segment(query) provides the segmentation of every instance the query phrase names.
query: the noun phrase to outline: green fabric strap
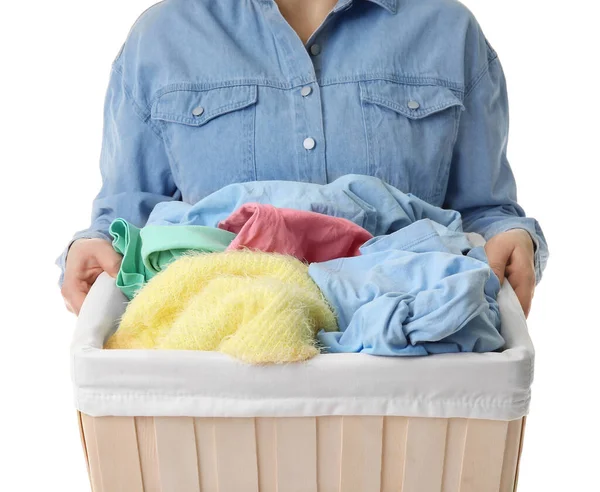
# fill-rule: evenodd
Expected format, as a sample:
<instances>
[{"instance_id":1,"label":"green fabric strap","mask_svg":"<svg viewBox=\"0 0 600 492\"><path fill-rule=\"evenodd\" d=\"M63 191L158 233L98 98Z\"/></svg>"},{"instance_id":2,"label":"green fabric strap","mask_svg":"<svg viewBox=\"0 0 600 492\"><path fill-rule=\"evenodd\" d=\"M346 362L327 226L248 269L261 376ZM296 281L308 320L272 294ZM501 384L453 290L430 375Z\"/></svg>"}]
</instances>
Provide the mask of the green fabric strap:
<instances>
[{"instance_id":1,"label":"green fabric strap","mask_svg":"<svg viewBox=\"0 0 600 492\"><path fill-rule=\"evenodd\" d=\"M237 235L221 229L203 226L156 226L150 225L141 229L118 217L111 223L109 231L113 239L113 248L124 257L116 281L117 287L130 299L152 278L174 260L189 251L196 251L208 253L224 251Z\"/></svg>"}]
</instances>

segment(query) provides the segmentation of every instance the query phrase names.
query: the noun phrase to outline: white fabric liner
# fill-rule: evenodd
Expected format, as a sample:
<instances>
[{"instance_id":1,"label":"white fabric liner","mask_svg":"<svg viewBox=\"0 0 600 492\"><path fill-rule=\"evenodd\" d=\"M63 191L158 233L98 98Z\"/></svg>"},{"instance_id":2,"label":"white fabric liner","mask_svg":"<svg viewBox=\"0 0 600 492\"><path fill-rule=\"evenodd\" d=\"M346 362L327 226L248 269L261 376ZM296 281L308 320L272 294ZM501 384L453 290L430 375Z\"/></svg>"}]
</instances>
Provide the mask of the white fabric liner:
<instances>
[{"instance_id":1,"label":"white fabric liner","mask_svg":"<svg viewBox=\"0 0 600 492\"><path fill-rule=\"evenodd\" d=\"M502 352L445 354L420 357L381 357L364 354L321 354L306 362L266 366L251 366L216 352L153 350L102 350L103 344L116 328L128 302L111 277L103 273L93 286L85 301L78 319L71 350L76 408L91 416L283 417L357 415L515 420L528 413L533 372L534 351L522 309L510 284L505 282L498 297L506 346Z\"/></svg>"}]
</instances>

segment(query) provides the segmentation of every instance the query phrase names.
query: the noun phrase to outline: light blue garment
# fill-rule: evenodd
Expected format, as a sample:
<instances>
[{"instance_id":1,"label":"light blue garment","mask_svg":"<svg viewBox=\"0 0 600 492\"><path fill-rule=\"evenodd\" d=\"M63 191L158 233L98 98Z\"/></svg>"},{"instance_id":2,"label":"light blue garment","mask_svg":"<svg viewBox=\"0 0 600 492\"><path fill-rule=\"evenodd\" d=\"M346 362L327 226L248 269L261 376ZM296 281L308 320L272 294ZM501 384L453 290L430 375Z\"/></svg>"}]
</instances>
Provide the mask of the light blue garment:
<instances>
[{"instance_id":1,"label":"light blue garment","mask_svg":"<svg viewBox=\"0 0 600 492\"><path fill-rule=\"evenodd\" d=\"M489 267L483 247L472 248L465 234L451 230L428 219L422 219L390 235L375 237L360 248L361 256L339 259L309 265L309 273L332 305L338 317L339 332L318 333L319 342L330 352L363 352L375 355L392 356L412 356L451 352L484 352L497 350L505 344L500 332L500 316L496 299L500 287L499 280Z\"/></svg>"},{"instance_id":2,"label":"light blue garment","mask_svg":"<svg viewBox=\"0 0 600 492\"><path fill-rule=\"evenodd\" d=\"M422 218L429 218L454 230L462 231L461 218L458 212L436 207L410 194L406 194L374 177L357 175L346 175L327 185L288 181L268 181L233 184L225 187L192 205L181 202L166 202L158 204L149 216L148 225L163 226L167 225L216 227L220 221L224 220L235 210L245 204L253 202L257 203L270 204L276 207L316 212L335 217L345 218L364 228L375 236L388 234L398 230Z\"/></svg>"},{"instance_id":3,"label":"light blue garment","mask_svg":"<svg viewBox=\"0 0 600 492\"><path fill-rule=\"evenodd\" d=\"M101 163L102 187L94 201L91 226L73 237L99 237L109 240L108 226L118 216L141 228L156 204L173 199L192 204L230 183L271 180L287 180L327 184L346 174L374 175L404 192L413 194L432 204L461 211L466 230L478 232L487 238L512 228L523 228L530 233L536 245L536 273L538 281L547 259L547 245L538 224L518 205L514 178L507 160L508 110L505 81L500 61L468 8L453 0L338 0L326 19L304 44L281 14L274 0L166 0L146 11L134 25L113 64L106 99ZM57 262L64 270L66 250Z\"/></svg>"}]
</instances>

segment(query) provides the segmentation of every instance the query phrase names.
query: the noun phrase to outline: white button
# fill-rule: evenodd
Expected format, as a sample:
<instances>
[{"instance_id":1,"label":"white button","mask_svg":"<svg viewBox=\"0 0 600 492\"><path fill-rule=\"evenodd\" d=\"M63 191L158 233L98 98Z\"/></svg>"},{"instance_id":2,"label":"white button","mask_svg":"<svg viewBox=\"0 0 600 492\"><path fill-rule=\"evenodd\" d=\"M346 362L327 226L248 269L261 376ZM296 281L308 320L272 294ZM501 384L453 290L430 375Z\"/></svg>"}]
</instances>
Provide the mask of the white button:
<instances>
[{"instance_id":1,"label":"white button","mask_svg":"<svg viewBox=\"0 0 600 492\"><path fill-rule=\"evenodd\" d=\"M304 148L308 150L312 150L315 147L316 143L314 139L310 137L308 137L304 139L303 144Z\"/></svg>"},{"instance_id":2,"label":"white button","mask_svg":"<svg viewBox=\"0 0 600 492\"><path fill-rule=\"evenodd\" d=\"M204 111L204 108L201 106L195 107L192 111L193 116L198 117L202 115Z\"/></svg>"},{"instance_id":3,"label":"white button","mask_svg":"<svg viewBox=\"0 0 600 492\"><path fill-rule=\"evenodd\" d=\"M418 109L420 106L420 104L416 101L412 100L408 102L407 105L409 109L414 110Z\"/></svg>"},{"instance_id":4,"label":"white button","mask_svg":"<svg viewBox=\"0 0 600 492\"><path fill-rule=\"evenodd\" d=\"M321 46L318 44L314 44L310 46L310 51L312 55L318 55L321 51Z\"/></svg>"},{"instance_id":5,"label":"white button","mask_svg":"<svg viewBox=\"0 0 600 492\"><path fill-rule=\"evenodd\" d=\"M312 88L309 86L304 86L306 87L302 87L301 91L300 91L302 96L305 97L312 93Z\"/></svg>"}]
</instances>

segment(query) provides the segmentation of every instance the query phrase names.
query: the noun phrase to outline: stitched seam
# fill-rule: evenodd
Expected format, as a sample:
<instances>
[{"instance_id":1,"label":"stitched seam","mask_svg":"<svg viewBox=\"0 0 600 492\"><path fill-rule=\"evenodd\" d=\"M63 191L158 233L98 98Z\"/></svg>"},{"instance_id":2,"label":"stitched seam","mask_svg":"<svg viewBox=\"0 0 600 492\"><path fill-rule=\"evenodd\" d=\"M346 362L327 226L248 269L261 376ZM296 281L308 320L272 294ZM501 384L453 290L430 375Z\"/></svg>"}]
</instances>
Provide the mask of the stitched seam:
<instances>
[{"instance_id":1,"label":"stitched seam","mask_svg":"<svg viewBox=\"0 0 600 492\"><path fill-rule=\"evenodd\" d=\"M150 116L149 112L144 113L144 112L135 100L130 90L123 79L124 79L123 72L115 66L113 66L112 69L121 76L121 81L122 85L126 98L130 103L141 122L148 126L155 135L164 142L164 140L161 133L158 129L150 120Z\"/></svg>"},{"instance_id":2,"label":"stitched seam","mask_svg":"<svg viewBox=\"0 0 600 492\"><path fill-rule=\"evenodd\" d=\"M426 109L428 110L410 112L406 111L403 107L387 99L377 96L365 94L363 100L377 104L381 104L412 119L416 119L424 117L441 110L454 106L463 106L459 101L449 101L441 103L436 106Z\"/></svg>"},{"instance_id":3,"label":"stitched seam","mask_svg":"<svg viewBox=\"0 0 600 492\"><path fill-rule=\"evenodd\" d=\"M484 37L487 48L488 62L492 62L494 59L498 57L497 53L491 45L487 38Z\"/></svg>"},{"instance_id":4,"label":"stitched seam","mask_svg":"<svg viewBox=\"0 0 600 492\"><path fill-rule=\"evenodd\" d=\"M244 140L243 156L242 157L244 166L242 171L244 174L243 179L256 180L256 175L254 171L254 158L253 160L254 150L253 146L254 140L254 136L252 133L252 129L254 125L254 115L256 108L254 104L248 111L246 111L241 114L242 124L242 132Z\"/></svg>"},{"instance_id":5,"label":"stitched seam","mask_svg":"<svg viewBox=\"0 0 600 492\"><path fill-rule=\"evenodd\" d=\"M264 397L254 397L246 395L240 397L231 395L225 397L221 396L209 396L186 392L153 392L146 389L143 390L125 391L117 393L108 393L97 390L90 390L83 388L79 388L78 392L83 393L88 397L98 398L102 400L119 399L147 399L145 398L158 399L183 398L188 399L217 399L257 401L263 401ZM472 408L477 407L499 408L510 407L520 404L527 404L530 400L530 390L525 390L527 394L524 398L518 398L507 401L505 399L499 400L491 400L485 403L464 401L460 399L436 399L435 403L427 398L403 398L395 396L390 398L386 397L373 397L369 396L361 397L353 397L354 400L381 400L414 403L422 403L440 405L450 405L463 406ZM308 396L273 396L267 399L286 400L312 400L315 398ZM320 401L347 399L347 396L328 397L320 396Z\"/></svg>"},{"instance_id":6,"label":"stitched seam","mask_svg":"<svg viewBox=\"0 0 600 492\"><path fill-rule=\"evenodd\" d=\"M285 84L264 79L246 78L224 81L195 83L191 82L181 82L169 84L156 91L151 99L150 106L158 99L167 93L179 91L187 91L202 92L215 89L241 86L256 85L266 86L283 89L290 89L299 86L303 84Z\"/></svg>"},{"instance_id":7,"label":"stitched seam","mask_svg":"<svg viewBox=\"0 0 600 492\"><path fill-rule=\"evenodd\" d=\"M488 60L488 62L474 79L471 83L468 84L465 92L464 96L465 100L473 91L479 84L485 75L489 73L490 67L493 62L499 60L497 55Z\"/></svg>"},{"instance_id":8,"label":"stitched seam","mask_svg":"<svg viewBox=\"0 0 600 492\"><path fill-rule=\"evenodd\" d=\"M296 83L282 82L269 79L255 78L243 78L224 81L204 82L197 83L193 82L181 82L169 84L157 90L153 95L146 109L147 113L156 100L167 93L178 91L205 91L213 89L249 85L255 85L286 90L295 89L304 85L317 82L321 86L342 84L376 80L384 80L401 84L418 86L420 85L443 86L462 96L464 92L464 87L456 82L430 77L417 77L400 75L386 72L367 72L344 77L334 78L316 79L311 76L297 79Z\"/></svg>"},{"instance_id":9,"label":"stitched seam","mask_svg":"<svg viewBox=\"0 0 600 492\"><path fill-rule=\"evenodd\" d=\"M171 113L156 112L153 117L157 119L167 119L178 123L189 124L193 126L200 126L216 116L238 109L246 107L256 102L256 98L252 98L241 102L231 103L220 107L210 112L207 112L205 117L203 118L194 119Z\"/></svg>"},{"instance_id":10,"label":"stitched seam","mask_svg":"<svg viewBox=\"0 0 600 492\"><path fill-rule=\"evenodd\" d=\"M282 33L285 29L286 20L277 12L279 11L278 7L274 5L272 1L270 0L262 3L261 8L263 8L265 17L270 18L270 22L267 23L272 36L277 39L276 55L281 54L281 59L286 68L286 73L291 76L293 72L291 68L294 62L294 57L292 52L288 50L288 44L289 40L286 36L282 36ZM275 29L275 23L282 25L282 29Z\"/></svg>"},{"instance_id":11,"label":"stitched seam","mask_svg":"<svg viewBox=\"0 0 600 492\"><path fill-rule=\"evenodd\" d=\"M438 235L438 234L434 232L435 233L430 233L420 238L408 243L398 247L398 249L403 250L407 249L423 242L424 242L429 239Z\"/></svg>"},{"instance_id":12,"label":"stitched seam","mask_svg":"<svg viewBox=\"0 0 600 492\"><path fill-rule=\"evenodd\" d=\"M320 79L320 85L332 85L337 83L352 82L375 80L385 80L399 83L407 85L424 85L443 86L455 91L462 93L463 89L461 85L455 82L443 79L432 77L416 77L383 72L368 72L344 77L324 79Z\"/></svg>"},{"instance_id":13,"label":"stitched seam","mask_svg":"<svg viewBox=\"0 0 600 492\"><path fill-rule=\"evenodd\" d=\"M363 118L363 130L365 134L366 143L367 171L370 175L374 172L373 157L372 153L373 149L373 144L371 136L370 125L365 109L365 105L361 103L361 111ZM362 83L360 82L358 83L359 93L359 98L363 98L363 92L364 88Z\"/></svg>"},{"instance_id":14,"label":"stitched seam","mask_svg":"<svg viewBox=\"0 0 600 492\"><path fill-rule=\"evenodd\" d=\"M253 108L251 134L249 142L251 156L253 176L254 180L258 180L258 171L256 163L256 114L257 110L255 105ZM258 94L257 99L258 101Z\"/></svg>"},{"instance_id":15,"label":"stitched seam","mask_svg":"<svg viewBox=\"0 0 600 492\"><path fill-rule=\"evenodd\" d=\"M448 186L448 182L452 161L452 150L445 158L440 165L437 182L438 184L436 191L436 195L444 194ZM455 148L458 137L458 133L460 125L460 117L459 110L464 110L465 108L462 102L460 106L456 106L454 122L454 131L450 147L451 149Z\"/></svg>"},{"instance_id":16,"label":"stitched seam","mask_svg":"<svg viewBox=\"0 0 600 492\"><path fill-rule=\"evenodd\" d=\"M183 184L181 178L180 169L180 165L178 161L175 157L171 150L172 145L169 138L167 134L163 134L164 145L165 151L168 157L172 163L171 170L175 182L177 187L181 190L179 184Z\"/></svg>"}]
</instances>

